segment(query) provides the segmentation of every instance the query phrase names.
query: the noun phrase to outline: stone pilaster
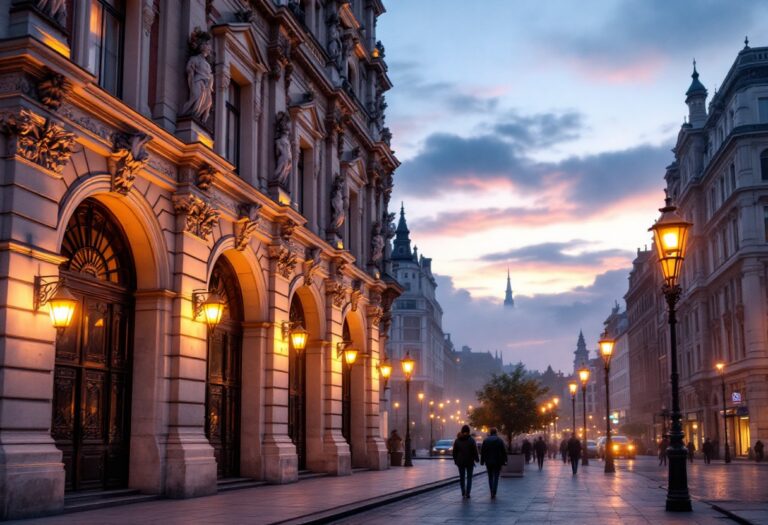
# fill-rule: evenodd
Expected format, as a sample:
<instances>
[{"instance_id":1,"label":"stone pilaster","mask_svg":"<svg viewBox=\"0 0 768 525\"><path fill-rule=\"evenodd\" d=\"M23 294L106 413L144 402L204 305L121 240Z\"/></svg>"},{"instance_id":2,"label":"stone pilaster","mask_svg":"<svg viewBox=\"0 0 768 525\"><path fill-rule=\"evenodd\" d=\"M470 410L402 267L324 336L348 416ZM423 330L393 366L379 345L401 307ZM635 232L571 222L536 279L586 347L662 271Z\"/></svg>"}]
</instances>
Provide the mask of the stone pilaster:
<instances>
[{"instance_id":1,"label":"stone pilaster","mask_svg":"<svg viewBox=\"0 0 768 525\"><path fill-rule=\"evenodd\" d=\"M174 299L172 325L172 344L168 350L169 382L167 457L166 493L169 497L184 498L215 493L217 488L217 468L213 450L205 434L205 395L207 366L207 328L205 324L193 318L192 294L195 289L206 289L207 265L209 250L205 239L187 231L190 226L185 213L181 212L177 217L176 258L174 265L175 275L175 288L181 291L180 296Z\"/></svg>"},{"instance_id":2,"label":"stone pilaster","mask_svg":"<svg viewBox=\"0 0 768 525\"><path fill-rule=\"evenodd\" d=\"M295 446L288 435L288 385L289 349L288 342L282 339L282 323L289 320L289 279L279 271L280 261L279 253L275 251L275 257L270 258L269 265L268 295L270 300L269 311L270 324L266 337L267 341L264 359L265 369L264 402L264 434L263 447L264 479L271 483L290 483L298 480L298 459Z\"/></svg>"},{"instance_id":3,"label":"stone pilaster","mask_svg":"<svg viewBox=\"0 0 768 525\"><path fill-rule=\"evenodd\" d=\"M59 512L63 509L65 475L61 452L57 448L51 436L51 405L56 333L50 322L47 309L33 311L33 283L35 275L58 275L58 258L52 254L23 254L27 249L10 241L0 248L0 264L2 275L14 277L0 281L0 330L3 334L3 348L0 357L0 394L3 400L0 415L0 519L13 519Z\"/></svg>"}]
</instances>

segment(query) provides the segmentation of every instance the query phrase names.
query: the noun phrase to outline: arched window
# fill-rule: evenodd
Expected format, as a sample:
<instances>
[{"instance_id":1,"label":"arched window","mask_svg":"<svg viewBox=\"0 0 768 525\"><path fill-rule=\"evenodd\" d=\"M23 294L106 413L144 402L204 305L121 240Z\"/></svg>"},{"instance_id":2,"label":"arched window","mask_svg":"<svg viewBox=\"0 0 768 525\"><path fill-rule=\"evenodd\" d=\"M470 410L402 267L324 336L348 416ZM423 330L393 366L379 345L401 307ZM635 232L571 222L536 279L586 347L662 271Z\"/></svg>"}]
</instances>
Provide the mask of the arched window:
<instances>
[{"instance_id":1,"label":"arched window","mask_svg":"<svg viewBox=\"0 0 768 525\"><path fill-rule=\"evenodd\" d=\"M761 153L760 158L761 180L768 181L768 148Z\"/></svg>"}]
</instances>

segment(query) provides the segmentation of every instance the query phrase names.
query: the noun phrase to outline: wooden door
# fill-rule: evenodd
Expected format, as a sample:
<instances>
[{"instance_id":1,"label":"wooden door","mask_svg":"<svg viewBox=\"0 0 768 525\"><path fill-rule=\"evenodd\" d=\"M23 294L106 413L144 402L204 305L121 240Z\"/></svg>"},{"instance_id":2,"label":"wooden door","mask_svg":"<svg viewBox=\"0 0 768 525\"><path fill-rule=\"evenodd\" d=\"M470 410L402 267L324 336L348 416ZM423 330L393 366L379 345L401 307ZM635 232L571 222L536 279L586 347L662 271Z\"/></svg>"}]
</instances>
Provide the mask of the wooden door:
<instances>
[{"instance_id":1,"label":"wooden door","mask_svg":"<svg viewBox=\"0 0 768 525\"><path fill-rule=\"evenodd\" d=\"M120 229L105 210L94 202L86 201L75 213L69 223L61 251L68 259L59 272L66 285L79 300L72 324L57 337L52 410L52 435L58 447L62 450L65 469L65 489L69 491L119 488L127 485L129 452L131 380L131 340L133 316L132 298L129 292L132 275L130 257Z\"/></svg>"},{"instance_id":2,"label":"wooden door","mask_svg":"<svg viewBox=\"0 0 768 525\"><path fill-rule=\"evenodd\" d=\"M217 463L217 474L219 478L234 477L239 476L240 455L241 375L242 349L242 302L235 272L229 263L223 258L216 263L212 274L210 290L219 294L225 301L225 309L220 324L208 337L208 365L206 399L206 434L214 451Z\"/></svg>"}]
</instances>

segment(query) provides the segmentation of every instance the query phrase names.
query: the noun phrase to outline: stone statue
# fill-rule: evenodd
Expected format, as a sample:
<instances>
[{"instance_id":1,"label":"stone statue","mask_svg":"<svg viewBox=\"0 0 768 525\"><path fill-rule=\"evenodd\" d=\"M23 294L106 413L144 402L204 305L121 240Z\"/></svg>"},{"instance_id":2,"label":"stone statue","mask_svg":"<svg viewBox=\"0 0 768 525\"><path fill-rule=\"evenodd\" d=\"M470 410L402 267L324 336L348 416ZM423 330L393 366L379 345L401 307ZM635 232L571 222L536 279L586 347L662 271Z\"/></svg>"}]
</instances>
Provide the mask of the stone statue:
<instances>
[{"instance_id":1,"label":"stone statue","mask_svg":"<svg viewBox=\"0 0 768 525\"><path fill-rule=\"evenodd\" d=\"M373 225L372 229L371 250L371 261L375 263L382 260L385 243L382 233L382 227L380 222L376 221Z\"/></svg>"},{"instance_id":2,"label":"stone statue","mask_svg":"<svg viewBox=\"0 0 768 525\"><path fill-rule=\"evenodd\" d=\"M36 5L37 9L44 13L57 22L59 25L64 26L66 23L67 13L66 4L66 0L37 0Z\"/></svg>"},{"instance_id":3,"label":"stone statue","mask_svg":"<svg viewBox=\"0 0 768 525\"><path fill-rule=\"evenodd\" d=\"M290 137L290 132L291 124L289 115L286 112L282 111L276 115L275 134L275 170L273 180L284 188L288 188L288 185L293 166L293 155Z\"/></svg>"},{"instance_id":4,"label":"stone statue","mask_svg":"<svg viewBox=\"0 0 768 525\"><path fill-rule=\"evenodd\" d=\"M333 14L328 18L328 45L327 47L328 53L333 64L340 73L343 71L344 53L343 45L341 36L341 32L337 15Z\"/></svg>"},{"instance_id":5,"label":"stone statue","mask_svg":"<svg viewBox=\"0 0 768 525\"><path fill-rule=\"evenodd\" d=\"M340 175L336 175L334 179L331 198L332 214L332 221L331 228L334 232L338 233L345 222L347 201L344 177Z\"/></svg>"},{"instance_id":6,"label":"stone statue","mask_svg":"<svg viewBox=\"0 0 768 525\"><path fill-rule=\"evenodd\" d=\"M190 37L189 46L192 54L187 62L186 71L189 90L189 99L183 107L182 114L189 115L202 122L206 122L210 113L213 102L214 78L208 59L211 53L211 34L196 28Z\"/></svg>"}]
</instances>

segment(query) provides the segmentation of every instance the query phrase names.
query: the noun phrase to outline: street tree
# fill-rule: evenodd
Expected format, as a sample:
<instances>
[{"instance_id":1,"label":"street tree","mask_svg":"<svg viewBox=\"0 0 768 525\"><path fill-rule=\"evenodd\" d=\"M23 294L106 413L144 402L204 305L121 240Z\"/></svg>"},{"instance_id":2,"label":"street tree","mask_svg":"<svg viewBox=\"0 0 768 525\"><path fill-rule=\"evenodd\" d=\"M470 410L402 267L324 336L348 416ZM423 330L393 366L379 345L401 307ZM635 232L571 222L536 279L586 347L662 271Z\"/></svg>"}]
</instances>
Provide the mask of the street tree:
<instances>
[{"instance_id":1,"label":"street tree","mask_svg":"<svg viewBox=\"0 0 768 525\"><path fill-rule=\"evenodd\" d=\"M549 423L551 416L541 413L537 404L539 399L547 393L548 389L542 386L540 382L527 376L523 364L518 364L514 371L510 373L494 374L488 382L477 393L479 404L470 411L469 420L473 427L497 427L499 431L506 436L508 448L511 449L512 439L517 435L528 432Z\"/></svg>"}]
</instances>

